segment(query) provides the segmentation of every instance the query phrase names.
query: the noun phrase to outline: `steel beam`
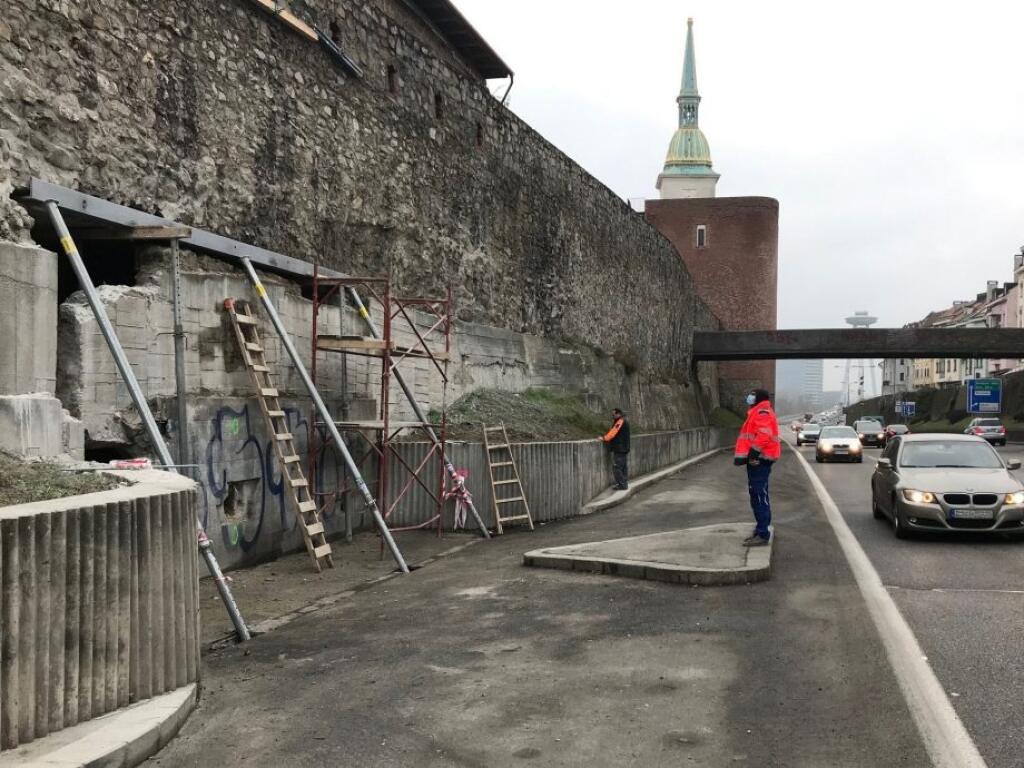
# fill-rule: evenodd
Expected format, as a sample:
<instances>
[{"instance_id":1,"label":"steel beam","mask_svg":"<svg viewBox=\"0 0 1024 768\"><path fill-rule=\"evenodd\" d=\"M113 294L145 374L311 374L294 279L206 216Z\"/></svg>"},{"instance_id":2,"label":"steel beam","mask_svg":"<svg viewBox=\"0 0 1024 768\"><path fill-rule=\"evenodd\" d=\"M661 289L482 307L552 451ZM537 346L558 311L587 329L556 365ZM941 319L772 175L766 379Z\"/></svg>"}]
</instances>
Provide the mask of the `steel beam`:
<instances>
[{"instance_id":1,"label":"steel beam","mask_svg":"<svg viewBox=\"0 0 1024 768\"><path fill-rule=\"evenodd\" d=\"M899 358L1010 359L1024 358L1024 329L1012 328L919 328L873 329L830 329L698 332L693 333L693 360L698 361L728 361L784 359L888 359Z\"/></svg>"},{"instance_id":2,"label":"steel beam","mask_svg":"<svg viewBox=\"0 0 1024 768\"><path fill-rule=\"evenodd\" d=\"M16 193L16 199L31 210L34 204L44 214L46 203L53 202L64 212L87 218L92 224L113 225L130 229L147 228L181 228L187 226L175 221L150 214L47 182L32 178L27 188ZM236 260L247 259L254 265L285 276L311 278L313 274L313 265L307 262L197 228L191 228L190 236L180 239L181 244L222 257ZM341 277L340 273L329 270L320 270L325 277Z\"/></svg>"}]
</instances>

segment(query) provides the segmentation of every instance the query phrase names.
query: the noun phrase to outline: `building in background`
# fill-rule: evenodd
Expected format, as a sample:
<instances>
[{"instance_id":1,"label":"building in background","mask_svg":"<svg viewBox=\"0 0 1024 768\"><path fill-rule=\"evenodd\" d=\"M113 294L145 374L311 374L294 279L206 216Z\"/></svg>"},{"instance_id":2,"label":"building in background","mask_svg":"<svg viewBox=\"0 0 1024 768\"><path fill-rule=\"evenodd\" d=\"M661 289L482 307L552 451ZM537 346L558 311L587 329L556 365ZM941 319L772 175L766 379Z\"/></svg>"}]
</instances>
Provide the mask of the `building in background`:
<instances>
[{"instance_id":1,"label":"building in background","mask_svg":"<svg viewBox=\"0 0 1024 768\"><path fill-rule=\"evenodd\" d=\"M681 92L677 98L680 122L671 140L664 167L657 181L661 199L645 201L645 217L673 244L688 268L698 293L727 330L774 330L777 326L778 243L779 201L766 197L715 197L719 175L712 167L709 145L698 124L701 99L697 87L693 21L688 21ZM720 388L725 406L740 407L744 391L756 386L775 391L775 361L722 362L719 366Z\"/></svg>"},{"instance_id":2,"label":"building in background","mask_svg":"<svg viewBox=\"0 0 1024 768\"><path fill-rule=\"evenodd\" d=\"M1024 288L1024 247L1014 258L1014 282L1001 283L995 279L987 281L985 291L976 295L974 299L954 301L951 307L930 313L924 318L905 327L932 328L1024 328L1024 310L1021 299L1021 292ZM1018 359L977 359L942 358L913 360L911 380L914 388L956 386L972 378L999 376L1021 368L1022 361ZM892 381L888 373L899 375L894 361L886 361L883 378Z\"/></svg>"}]
</instances>

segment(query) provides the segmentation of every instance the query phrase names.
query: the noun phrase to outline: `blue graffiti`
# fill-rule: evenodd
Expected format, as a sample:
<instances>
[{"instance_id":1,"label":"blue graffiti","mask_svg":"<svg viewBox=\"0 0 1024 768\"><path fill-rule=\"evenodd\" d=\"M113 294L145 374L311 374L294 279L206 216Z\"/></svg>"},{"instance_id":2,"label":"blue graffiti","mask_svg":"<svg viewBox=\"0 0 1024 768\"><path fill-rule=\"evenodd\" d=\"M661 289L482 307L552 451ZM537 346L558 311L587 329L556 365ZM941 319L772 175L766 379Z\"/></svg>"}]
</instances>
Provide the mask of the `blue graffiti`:
<instances>
[{"instance_id":1,"label":"blue graffiti","mask_svg":"<svg viewBox=\"0 0 1024 768\"><path fill-rule=\"evenodd\" d=\"M224 406L218 410L211 421L210 438L205 448L205 479L206 491L213 501L212 506L223 506L228 496L230 487L226 456L236 460L248 451L252 454L253 463L259 470L258 483L260 490L259 508L254 518L255 526L248 525L248 534L238 525L225 526L222 532L224 544L229 547L239 546L244 553L250 551L259 539L266 517L276 506L282 532L292 531L298 523L288 513L284 475L277 463L272 439L261 441L255 432L250 415L250 406L246 405L239 409ZM287 430L294 436L296 445L308 444L311 437L310 422L300 409L286 406L284 419ZM327 451L320 451L317 463L316 492L322 493L328 461ZM211 499L204 493L203 526L208 527L210 520ZM339 461L335 454L333 461L335 476L340 477ZM330 518L332 510L325 510L324 517Z\"/></svg>"}]
</instances>

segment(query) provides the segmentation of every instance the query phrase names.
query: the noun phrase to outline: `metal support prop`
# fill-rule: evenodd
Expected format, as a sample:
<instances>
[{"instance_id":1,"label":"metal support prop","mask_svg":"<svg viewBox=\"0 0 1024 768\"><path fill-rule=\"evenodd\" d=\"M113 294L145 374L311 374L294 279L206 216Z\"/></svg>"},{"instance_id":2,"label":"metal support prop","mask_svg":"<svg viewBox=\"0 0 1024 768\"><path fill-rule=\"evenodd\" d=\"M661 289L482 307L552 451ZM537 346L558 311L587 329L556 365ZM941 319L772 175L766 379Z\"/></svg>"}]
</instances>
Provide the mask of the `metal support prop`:
<instances>
[{"instance_id":1,"label":"metal support prop","mask_svg":"<svg viewBox=\"0 0 1024 768\"><path fill-rule=\"evenodd\" d=\"M341 453L347 468L361 493L367 506L371 513L392 556L403 573L408 573L409 569L379 509L346 445L342 439L334 420L308 373L263 285L248 258L242 257L240 261L262 302L280 339L327 430Z\"/></svg>"},{"instance_id":2,"label":"metal support prop","mask_svg":"<svg viewBox=\"0 0 1024 768\"><path fill-rule=\"evenodd\" d=\"M169 471L176 471L174 462L112 325L56 203L48 200L46 206L62 247L85 294L117 367L127 387L160 462ZM210 542L197 517L198 547L214 580L219 593L235 629L240 643L249 640L251 636L235 602L229 587L212 551Z\"/></svg>"},{"instance_id":3,"label":"metal support prop","mask_svg":"<svg viewBox=\"0 0 1024 768\"><path fill-rule=\"evenodd\" d=\"M178 239L171 239L171 257L173 320L177 415L178 423L178 465L190 465L188 437L188 424L186 395L187 391L185 368L185 338L182 315L182 298Z\"/></svg>"},{"instance_id":4,"label":"metal support prop","mask_svg":"<svg viewBox=\"0 0 1024 768\"><path fill-rule=\"evenodd\" d=\"M490 535L488 530L477 510L463 479L457 473L447 454L442 451L444 457L445 469L473 516L484 538L489 539ZM423 424L430 440L440 451L441 447L440 440L430 424L398 367L392 363L391 371L397 380L416 416L417 420ZM369 313L355 289L350 286L346 287L360 315L363 319L372 337L378 340L383 339L373 323Z\"/></svg>"}]
</instances>

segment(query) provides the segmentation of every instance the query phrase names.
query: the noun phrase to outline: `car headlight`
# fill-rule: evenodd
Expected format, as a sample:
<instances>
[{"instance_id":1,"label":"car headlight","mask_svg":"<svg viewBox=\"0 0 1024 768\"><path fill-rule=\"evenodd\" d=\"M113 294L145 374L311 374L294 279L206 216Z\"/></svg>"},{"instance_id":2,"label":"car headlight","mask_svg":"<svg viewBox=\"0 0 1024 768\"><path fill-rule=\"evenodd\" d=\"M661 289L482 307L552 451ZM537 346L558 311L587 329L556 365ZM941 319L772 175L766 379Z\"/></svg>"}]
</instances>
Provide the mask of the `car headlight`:
<instances>
[{"instance_id":1,"label":"car headlight","mask_svg":"<svg viewBox=\"0 0 1024 768\"><path fill-rule=\"evenodd\" d=\"M884 433L878 433L877 436L878 439L884 439Z\"/></svg>"},{"instance_id":2,"label":"car headlight","mask_svg":"<svg viewBox=\"0 0 1024 768\"><path fill-rule=\"evenodd\" d=\"M1017 491L1019 492L1010 493L1006 495L1005 503L1008 504L1015 505L1024 504L1024 491Z\"/></svg>"},{"instance_id":3,"label":"car headlight","mask_svg":"<svg viewBox=\"0 0 1024 768\"><path fill-rule=\"evenodd\" d=\"M854 445L850 445L850 451L854 453L858 452L861 450L861 446L858 444Z\"/></svg>"},{"instance_id":4,"label":"car headlight","mask_svg":"<svg viewBox=\"0 0 1024 768\"><path fill-rule=\"evenodd\" d=\"M833 450L833 446L828 444L820 444L821 448L823 452L830 452Z\"/></svg>"},{"instance_id":5,"label":"car headlight","mask_svg":"<svg viewBox=\"0 0 1024 768\"><path fill-rule=\"evenodd\" d=\"M935 496L930 492L926 492L908 489L904 489L903 493L906 500L915 503L922 504L920 503L929 504L935 502Z\"/></svg>"},{"instance_id":6,"label":"car headlight","mask_svg":"<svg viewBox=\"0 0 1024 768\"><path fill-rule=\"evenodd\" d=\"M863 439L865 437L864 433L858 433L858 437L861 439Z\"/></svg>"}]
</instances>

